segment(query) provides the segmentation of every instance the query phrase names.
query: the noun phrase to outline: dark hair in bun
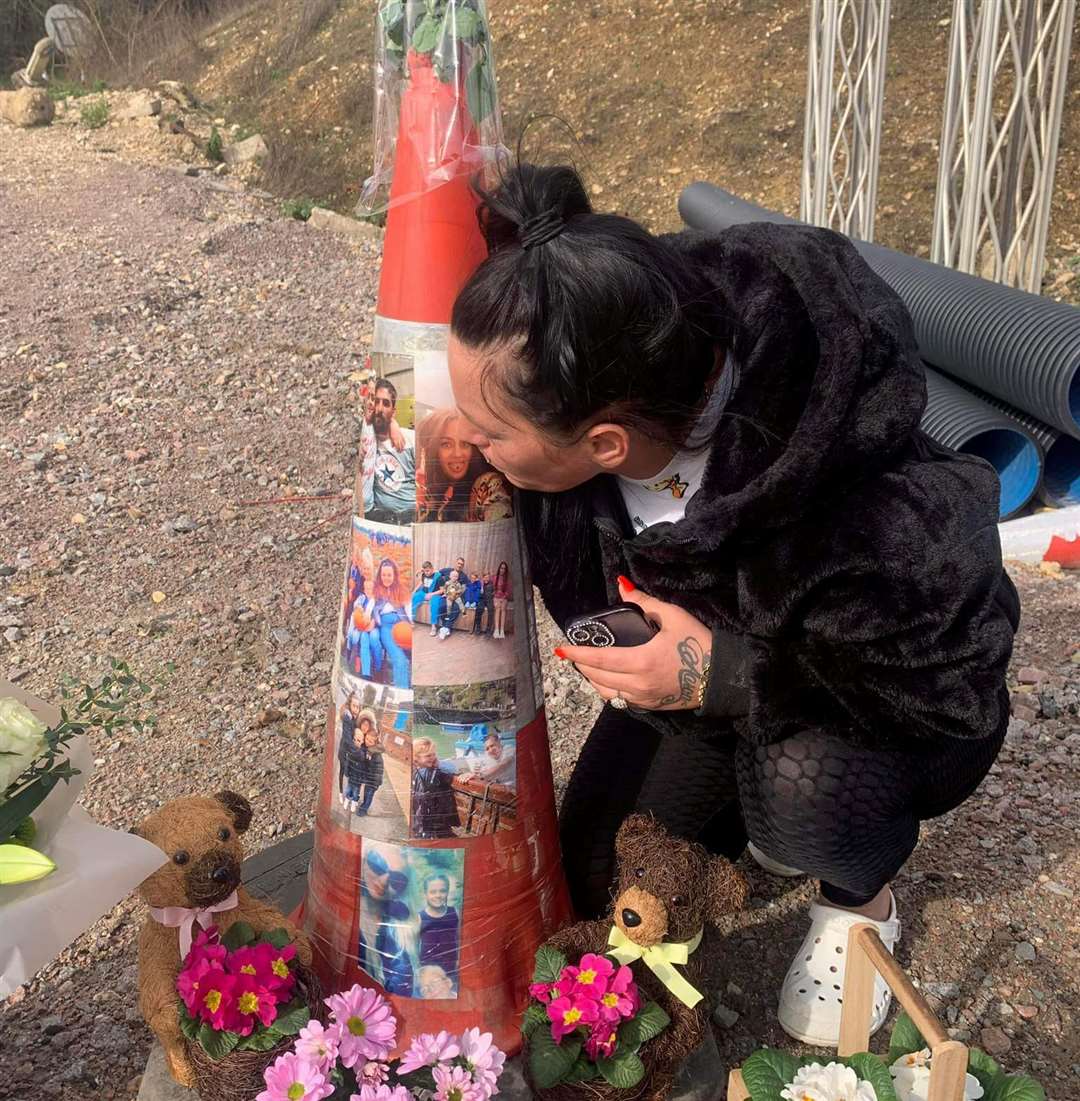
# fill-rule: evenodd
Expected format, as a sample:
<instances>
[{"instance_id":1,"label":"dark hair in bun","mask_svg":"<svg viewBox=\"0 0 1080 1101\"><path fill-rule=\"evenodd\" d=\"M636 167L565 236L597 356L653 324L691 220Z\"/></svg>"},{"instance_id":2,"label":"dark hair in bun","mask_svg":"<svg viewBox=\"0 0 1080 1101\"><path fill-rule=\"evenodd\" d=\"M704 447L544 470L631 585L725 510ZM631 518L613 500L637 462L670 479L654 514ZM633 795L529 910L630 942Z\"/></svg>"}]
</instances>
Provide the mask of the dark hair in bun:
<instances>
[{"instance_id":1,"label":"dark hair in bun","mask_svg":"<svg viewBox=\"0 0 1080 1101\"><path fill-rule=\"evenodd\" d=\"M503 170L498 186L480 193L479 221L491 252L457 297L450 325L456 337L470 347L512 349L514 366L493 380L514 405L555 439L574 440L602 418L647 432L654 438L677 445L685 439L714 364L720 326L711 314L714 298L703 278L670 245L627 217L594 212L578 173L569 166L544 167L521 163Z\"/></svg>"}]
</instances>

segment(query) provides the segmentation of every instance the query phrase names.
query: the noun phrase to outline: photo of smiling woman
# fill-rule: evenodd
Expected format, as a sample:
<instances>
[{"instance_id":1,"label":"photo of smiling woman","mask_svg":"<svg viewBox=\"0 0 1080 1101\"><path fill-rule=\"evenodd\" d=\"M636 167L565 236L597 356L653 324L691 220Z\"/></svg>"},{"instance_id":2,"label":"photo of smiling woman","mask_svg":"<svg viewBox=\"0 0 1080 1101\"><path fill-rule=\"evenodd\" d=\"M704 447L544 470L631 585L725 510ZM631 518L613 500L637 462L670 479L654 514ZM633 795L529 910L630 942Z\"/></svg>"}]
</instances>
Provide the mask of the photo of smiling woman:
<instances>
[{"instance_id":1,"label":"photo of smiling woman","mask_svg":"<svg viewBox=\"0 0 1080 1101\"><path fill-rule=\"evenodd\" d=\"M457 998L464 873L464 849L423 849L364 839L363 847L358 962L360 968L383 986L390 995L438 1000Z\"/></svg>"},{"instance_id":2,"label":"photo of smiling woman","mask_svg":"<svg viewBox=\"0 0 1080 1101\"><path fill-rule=\"evenodd\" d=\"M464 521L475 522L508 518L512 515L512 497L509 485L503 476L485 462L476 447L464 437L464 426L454 409L443 408L435 410L421 420L418 429L419 464L417 478L418 520L430 522Z\"/></svg>"}]
</instances>

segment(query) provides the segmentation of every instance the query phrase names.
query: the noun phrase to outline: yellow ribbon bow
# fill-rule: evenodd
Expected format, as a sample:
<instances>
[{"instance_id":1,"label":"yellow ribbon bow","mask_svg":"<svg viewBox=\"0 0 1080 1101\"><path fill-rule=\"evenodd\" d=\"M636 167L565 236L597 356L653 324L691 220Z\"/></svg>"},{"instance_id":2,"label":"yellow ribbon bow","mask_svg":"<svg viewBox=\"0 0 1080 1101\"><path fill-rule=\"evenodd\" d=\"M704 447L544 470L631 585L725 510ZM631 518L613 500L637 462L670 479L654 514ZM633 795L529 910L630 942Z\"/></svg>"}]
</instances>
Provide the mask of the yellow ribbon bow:
<instances>
[{"instance_id":1,"label":"yellow ribbon bow","mask_svg":"<svg viewBox=\"0 0 1080 1101\"><path fill-rule=\"evenodd\" d=\"M613 926L609 934L608 945L613 949L608 953L621 964L628 964L640 958L668 990L686 1006L692 1009L705 996L674 969L674 965L685 965L689 957L701 944L703 929L688 942L666 942L645 948L630 940L617 926Z\"/></svg>"}]
</instances>

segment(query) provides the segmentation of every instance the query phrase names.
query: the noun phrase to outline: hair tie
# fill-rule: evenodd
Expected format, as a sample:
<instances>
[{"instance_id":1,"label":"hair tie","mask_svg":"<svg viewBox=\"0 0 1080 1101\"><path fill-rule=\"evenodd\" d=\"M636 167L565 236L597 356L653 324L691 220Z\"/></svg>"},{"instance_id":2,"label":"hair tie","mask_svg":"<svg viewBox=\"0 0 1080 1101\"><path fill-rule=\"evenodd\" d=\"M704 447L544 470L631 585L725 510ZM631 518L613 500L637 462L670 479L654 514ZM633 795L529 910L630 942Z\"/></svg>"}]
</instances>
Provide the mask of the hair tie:
<instances>
[{"instance_id":1,"label":"hair tie","mask_svg":"<svg viewBox=\"0 0 1080 1101\"><path fill-rule=\"evenodd\" d=\"M528 219L522 223L519 229L519 237L523 250L527 251L532 248L543 244L560 235L566 227L566 222L560 211L553 207Z\"/></svg>"}]
</instances>

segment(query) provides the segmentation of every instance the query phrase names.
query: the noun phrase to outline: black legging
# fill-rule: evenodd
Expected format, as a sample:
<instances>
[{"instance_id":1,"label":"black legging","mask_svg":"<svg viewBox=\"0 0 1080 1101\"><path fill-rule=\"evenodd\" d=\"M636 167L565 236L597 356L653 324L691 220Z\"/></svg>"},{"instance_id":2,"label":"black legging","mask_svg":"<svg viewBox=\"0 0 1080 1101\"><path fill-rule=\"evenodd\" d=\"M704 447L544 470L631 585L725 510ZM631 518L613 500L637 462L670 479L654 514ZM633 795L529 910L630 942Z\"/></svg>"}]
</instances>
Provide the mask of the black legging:
<instances>
[{"instance_id":1,"label":"black legging","mask_svg":"<svg viewBox=\"0 0 1080 1101\"><path fill-rule=\"evenodd\" d=\"M564 798L560 819L563 854L574 904L581 916L597 916L607 909L613 875L613 843L620 821L635 810L651 812L670 830L734 859L743 851L748 837L769 856L821 880L823 897L842 906L862 905L893 879L917 844L920 821L940 815L964 802L985 776L1001 748L1001 736L977 741L952 739L903 751L866 749L813 731L757 748L728 730L710 739L663 737L640 718L605 706L582 750Z\"/></svg>"}]
</instances>

